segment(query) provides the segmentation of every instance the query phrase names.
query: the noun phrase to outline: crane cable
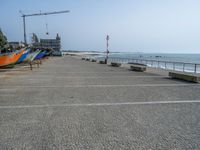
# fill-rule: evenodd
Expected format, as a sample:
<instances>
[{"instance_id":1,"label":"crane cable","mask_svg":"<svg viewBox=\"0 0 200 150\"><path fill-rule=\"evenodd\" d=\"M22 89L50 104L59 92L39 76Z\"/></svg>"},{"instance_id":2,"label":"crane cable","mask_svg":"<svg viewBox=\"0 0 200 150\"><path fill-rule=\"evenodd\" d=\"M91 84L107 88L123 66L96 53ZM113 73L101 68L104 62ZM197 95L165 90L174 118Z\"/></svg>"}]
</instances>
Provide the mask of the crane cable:
<instances>
[{"instance_id":1,"label":"crane cable","mask_svg":"<svg viewBox=\"0 0 200 150\"><path fill-rule=\"evenodd\" d=\"M46 35L49 35L48 29L47 16L45 14L45 21L46 31Z\"/></svg>"}]
</instances>

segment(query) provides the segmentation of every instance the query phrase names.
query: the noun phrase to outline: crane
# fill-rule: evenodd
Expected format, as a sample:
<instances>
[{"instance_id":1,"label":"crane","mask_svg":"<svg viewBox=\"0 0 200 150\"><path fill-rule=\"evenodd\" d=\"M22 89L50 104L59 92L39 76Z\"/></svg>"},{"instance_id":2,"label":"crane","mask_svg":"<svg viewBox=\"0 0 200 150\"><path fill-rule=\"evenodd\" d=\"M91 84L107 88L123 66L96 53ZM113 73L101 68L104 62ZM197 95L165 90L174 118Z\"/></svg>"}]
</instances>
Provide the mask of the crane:
<instances>
[{"instance_id":1,"label":"crane","mask_svg":"<svg viewBox=\"0 0 200 150\"><path fill-rule=\"evenodd\" d=\"M27 14L23 14L20 10L20 12L22 16L21 16L23 19L23 24L24 38L24 43L27 44L26 33L26 17L38 16L47 15L59 14L63 13L67 13L71 12L68 10L64 10L66 11L61 11L47 12L43 13L39 12L41 13Z\"/></svg>"}]
</instances>

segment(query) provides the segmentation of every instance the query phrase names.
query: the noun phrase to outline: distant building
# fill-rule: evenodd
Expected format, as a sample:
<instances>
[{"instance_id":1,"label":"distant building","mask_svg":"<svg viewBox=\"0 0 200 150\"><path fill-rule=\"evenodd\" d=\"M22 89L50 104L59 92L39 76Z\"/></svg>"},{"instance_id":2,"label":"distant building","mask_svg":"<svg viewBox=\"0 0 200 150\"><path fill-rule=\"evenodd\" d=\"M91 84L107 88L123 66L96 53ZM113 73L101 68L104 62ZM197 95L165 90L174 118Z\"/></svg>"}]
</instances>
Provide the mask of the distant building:
<instances>
[{"instance_id":1,"label":"distant building","mask_svg":"<svg viewBox=\"0 0 200 150\"><path fill-rule=\"evenodd\" d=\"M8 42L9 47L12 47L13 49L17 49L21 47L22 47L26 46L22 43L24 42Z\"/></svg>"},{"instance_id":2,"label":"distant building","mask_svg":"<svg viewBox=\"0 0 200 150\"><path fill-rule=\"evenodd\" d=\"M50 48L54 50L55 51L60 51L61 49L61 39L59 35L57 34L56 38L54 39L40 39L40 42L39 42L36 40L34 39L37 39L37 37L35 34L33 37L34 40L36 41L33 41L33 46L39 48Z\"/></svg>"}]
</instances>

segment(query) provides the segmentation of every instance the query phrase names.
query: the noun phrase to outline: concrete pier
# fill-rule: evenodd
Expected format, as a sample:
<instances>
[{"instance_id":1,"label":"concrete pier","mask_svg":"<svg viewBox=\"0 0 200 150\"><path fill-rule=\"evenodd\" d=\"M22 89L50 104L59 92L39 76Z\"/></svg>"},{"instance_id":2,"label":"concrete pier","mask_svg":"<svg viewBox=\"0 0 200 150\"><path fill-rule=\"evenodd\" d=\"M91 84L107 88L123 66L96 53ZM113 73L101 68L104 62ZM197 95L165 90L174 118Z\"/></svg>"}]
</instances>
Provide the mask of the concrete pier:
<instances>
[{"instance_id":1,"label":"concrete pier","mask_svg":"<svg viewBox=\"0 0 200 150\"><path fill-rule=\"evenodd\" d=\"M34 149L41 150L46 149L93 150L95 149L100 150L104 149L109 150L127 149L125 150L138 149L144 150L165 149L178 149L176 150L200 149L200 85L172 79L168 77L162 72L157 71L156 73L148 68L146 72L134 72L122 67L118 68L82 60L75 57L67 56L48 59L39 68L35 68L31 71L27 67L14 68L13 71L0 71L0 149Z\"/></svg>"}]
</instances>

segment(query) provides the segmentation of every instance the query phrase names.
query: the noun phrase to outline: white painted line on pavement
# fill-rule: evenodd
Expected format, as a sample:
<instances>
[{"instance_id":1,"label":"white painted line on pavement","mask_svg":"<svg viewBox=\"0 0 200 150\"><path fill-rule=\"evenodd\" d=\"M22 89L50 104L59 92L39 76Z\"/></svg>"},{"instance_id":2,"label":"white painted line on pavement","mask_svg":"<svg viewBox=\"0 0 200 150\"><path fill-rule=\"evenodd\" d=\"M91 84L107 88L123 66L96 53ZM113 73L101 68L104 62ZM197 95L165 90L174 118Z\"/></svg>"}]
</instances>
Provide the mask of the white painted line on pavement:
<instances>
[{"instance_id":1,"label":"white painted line on pavement","mask_svg":"<svg viewBox=\"0 0 200 150\"><path fill-rule=\"evenodd\" d=\"M81 73L86 74L104 74L102 73L111 74L109 73L114 74L118 74L116 73L123 74L127 73L131 74L131 72L129 72L123 71L125 72L121 71L109 71L103 72L105 71L93 72L88 72L90 71L86 72L66 72L68 71L64 72L59 72L61 71L57 72L52 72L40 70L35 70L35 72L45 73L50 74L67 74L65 75L70 74L83 74ZM142 74L143 74L145 73L141 73L141 75ZM140 72L137 73L140 74L140 73Z\"/></svg>"},{"instance_id":2,"label":"white painted line on pavement","mask_svg":"<svg viewBox=\"0 0 200 150\"><path fill-rule=\"evenodd\" d=\"M121 75L123 76L101 76L97 77L99 76L94 76L80 77L67 77L69 76L61 77L56 77L59 78L98 78L96 79L101 78L161 78L170 77L168 76L133 76L135 75L131 76L127 76Z\"/></svg>"},{"instance_id":3,"label":"white painted line on pavement","mask_svg":"<svg viewBox=\"0 0 200 150\"><path fill-rule=\"evenodd\" d=\"M63 104L47 105L26 105L10 106L0 106L0 109L8 109L25 108L41 108L58 107L81 107L98 106L121 106L138 105L152 105L169 104L191 104L193 103L200 104L200 100L183 100L181 101L158 101L142 102L132 102L116 103L87 103L83 104L85 103L76 104L78 103L74 104Z\"/></svg>"},{"instance_id":4,"label":"white painted line on pavement","mask_svg":"<svg viewBox=\"0 0 200 150\"><path fill-rule=\"evenodd\" d=\"M28 88L80 88L78 87L82 88L97 87L171 87L188 86L200 86L200 84L195 84L197 83L191 84L193 83L190 83L186 84L141 84L125 85L108 85L110 84L106 85L64 85L60 86L52 85L54 86L42 85L41 86L35 85L16 85L10 86L2 85L7 88L13 88L11 87L18 88L23 88L21 87Z\"/></svg>"},{"instance_id":5,"label":"white painted line on pavement","mask_svg":"<svg viewBox=\"0 0 200 150\"><path fill-rule=\"evenodd\" d=\"M123 76L125 75L119 76L84 76L86 77L81 76L77 77L79 76L59 76L61 77L57 76L53 76L49 75L51 76L47 75L49 76L33 76L35 77L30 79L33 79L44 78L46 79L47 77L48 79L51 78L62 78L60 79L65 78L83 79L87 78L85 79L90 78L96 79L101 78L165 78L169 76ZM19 76L20 79L20 77L24 79L24 77L31 78L28 76Z\"/></svg>"},{"instance_id":6,"label":"white painted line on pavement","mask_svg":"<svg viewBox=\"0 0 200 150\"><path fill-rule=\"evenodd\" d=\"M7 88L9 89L0 89L0 92L5 92L10 91L8 92L12 91L16 91L18 89L13 89Z\"/></svg>"},{"instance_id":7,"label":"white painted line on pavement","mask_svg":"<svg viewBox=\"0 0 200 150\"><path fill-rule=\"evenodd\" d=\"M37 80L35 81L41 81L41 80L43 81L48 80L46 81L51 81L53 79L47 78L42 78L44 79L38 78L25 78L27 79L24 78L21 80L25 81L26 80L33 81Z\"/></svg>"},{"instance_id":8,"label":"white painted line on pavement","mask_svg":"<svg viewBox=\"0 0 200 150\"><path fill-rule=\"evenodd\" d=\"M8 93L2 93L4 94L0 93L0 97L14 97L16 95L12 93L6 94Z\"/></svg>"}]
</instances>

